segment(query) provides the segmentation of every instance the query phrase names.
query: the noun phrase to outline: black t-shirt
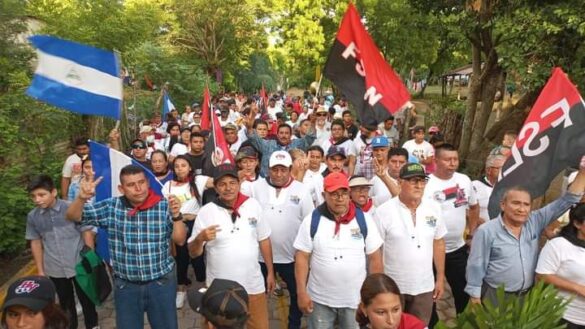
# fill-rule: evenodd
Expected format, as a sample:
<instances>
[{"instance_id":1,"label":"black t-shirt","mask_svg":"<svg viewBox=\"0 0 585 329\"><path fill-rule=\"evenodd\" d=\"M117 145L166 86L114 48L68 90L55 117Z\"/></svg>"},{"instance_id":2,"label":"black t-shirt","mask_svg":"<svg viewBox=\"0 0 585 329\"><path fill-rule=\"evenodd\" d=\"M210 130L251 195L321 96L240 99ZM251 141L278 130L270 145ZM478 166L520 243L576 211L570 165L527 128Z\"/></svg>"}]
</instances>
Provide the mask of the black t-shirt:
<instances>
[{"instance_id":1,"label":"black t-shirt","mask_svg":"<svg viewBox=\"0 0 585 329\"><path fill-rule=\"evenodd\" d=\"M135 158L132 159L136 161L139 163L143 166L150 170L152 173L152 167L150 161L146 160L147 161L141 161Z\"/></svg>"},{"instance_id":2,"label":"black t-shirt","mask_svg":"<svg viewBox=\"0 0 585 329\"><path fill-rule=\"evenodd\" d=\"M205 158L205 153L203 153L199 155L193 155L189 153L185 155L190 159L191 165L194 170L195 175L198 175L203 174L203 170Z\"/></svg>"},{"instance_id":3,"label":"black t-shirt","mask_svg":"<svg viewBox=\"0 0 585 329\"><path fill-rule=\"evenodd\" d=\"M348 136L349 139L353 140L357 135L359 130L357 126L354 124L350 125L352 126L346 127L346 128Z\"/></svg>"}]
</instances>

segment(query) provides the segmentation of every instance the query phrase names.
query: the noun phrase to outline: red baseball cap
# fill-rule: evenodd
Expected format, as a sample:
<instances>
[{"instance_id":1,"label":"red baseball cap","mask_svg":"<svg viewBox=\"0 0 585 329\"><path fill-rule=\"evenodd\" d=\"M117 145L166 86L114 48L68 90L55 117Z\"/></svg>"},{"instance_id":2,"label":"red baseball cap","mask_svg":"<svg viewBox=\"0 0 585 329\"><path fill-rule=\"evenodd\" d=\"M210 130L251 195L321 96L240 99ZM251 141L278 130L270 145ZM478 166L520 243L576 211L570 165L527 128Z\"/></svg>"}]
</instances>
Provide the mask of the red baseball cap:
<instances>
[{"instance_id":1,"label":"red baseball cap","mask_svg":"<svg viewBox=\"0 0 585 329\"><path fill-rule=\"evenodd\" d=\"M348 178L344 173L337 172L335 173L331 173L325 177L324 182L324 190L328 192L333 192L339 189L349 189L349 185Z\"/></svg>"}]
</instances>

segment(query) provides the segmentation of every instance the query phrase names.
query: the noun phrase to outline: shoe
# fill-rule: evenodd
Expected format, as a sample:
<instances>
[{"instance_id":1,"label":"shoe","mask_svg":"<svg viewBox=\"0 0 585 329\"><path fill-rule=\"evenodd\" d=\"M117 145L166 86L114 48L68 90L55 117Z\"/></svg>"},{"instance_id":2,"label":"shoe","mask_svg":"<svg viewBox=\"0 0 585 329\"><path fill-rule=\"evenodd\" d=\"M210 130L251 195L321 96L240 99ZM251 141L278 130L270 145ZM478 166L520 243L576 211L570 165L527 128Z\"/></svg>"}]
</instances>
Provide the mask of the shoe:
<instances>
[{"instance_id":1,"label":"shoe","mask_svg":"<svg viewBox=\"0 0 585 329\"><path fill-rule=\"evenodd\" d=\"M186 294L187 293L183 291L179 291L177 292L176 301L176 307L177 309L181 309L183 307L185 299Z\"/></svg>"}]
</instances>

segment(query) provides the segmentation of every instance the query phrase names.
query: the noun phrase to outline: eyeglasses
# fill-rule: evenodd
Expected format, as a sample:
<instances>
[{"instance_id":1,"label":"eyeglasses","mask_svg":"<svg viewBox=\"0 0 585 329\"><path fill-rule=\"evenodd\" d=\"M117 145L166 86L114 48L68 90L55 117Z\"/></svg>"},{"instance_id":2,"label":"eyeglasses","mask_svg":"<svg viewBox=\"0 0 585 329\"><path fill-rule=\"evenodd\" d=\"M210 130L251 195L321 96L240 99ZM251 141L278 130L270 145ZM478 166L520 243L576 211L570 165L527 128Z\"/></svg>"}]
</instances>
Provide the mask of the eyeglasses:
<instances>
[{"instance_id":1,"label":"eyeglasses","mask_svg":"<svg viewBox=\"0 0 585 329\"><path fill-rule=\"evenodd\" d=\"M419 184L421 184L423 185L427 183L428 179L426 178L414 178L410 179L405 179L405 181L409 182L410 185L415 186Z\"/></svg>"},{"instance_id":2,"label":"eyeglasses","mask_svg":"<svg viewBox=\"0 0 585 329\"><path fill-rule=\"evenodd\" d=\"M344 191L342 192L328 193L329 196L334 199L341 200L349 197L349 193L348 191Z\"/></svg>"},{"instance_id":3,"label":"eyeglasses","mask_svg":"<svg viewBox=\"0 0 585 329\"><path fill-rule=\"evenodd\" d=\"M148 148L144 145L140 144L135 144L131 146L133 150L134 149L144 149Z\"/></svg>"}]
</instances>

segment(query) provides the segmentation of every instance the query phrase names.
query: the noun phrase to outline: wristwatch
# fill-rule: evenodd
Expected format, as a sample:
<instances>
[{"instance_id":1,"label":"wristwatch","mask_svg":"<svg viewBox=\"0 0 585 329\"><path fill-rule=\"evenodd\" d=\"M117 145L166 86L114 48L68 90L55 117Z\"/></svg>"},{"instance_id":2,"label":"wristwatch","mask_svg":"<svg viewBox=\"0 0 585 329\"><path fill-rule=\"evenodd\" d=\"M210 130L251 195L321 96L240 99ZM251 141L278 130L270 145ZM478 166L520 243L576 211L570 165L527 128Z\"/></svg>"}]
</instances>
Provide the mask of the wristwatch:
<instances>
[{"instance_id":1,"label":"wristwatch","mask_svg":"<svg viewBox=\"0 0 585 329\"><path fill-rule=\"evenodd\" d=\"M182 213L178 213L180 214L176 217L172 217L172 221L175 222L181 221L183 220L183 216Z\"/></svg>"}]
</instances>

